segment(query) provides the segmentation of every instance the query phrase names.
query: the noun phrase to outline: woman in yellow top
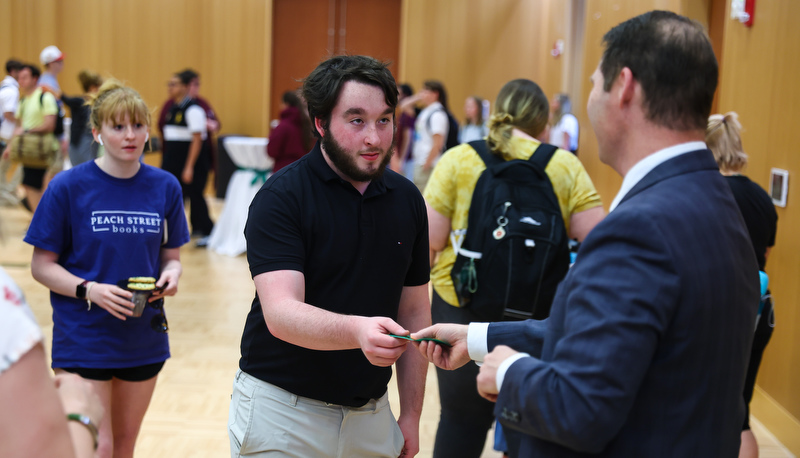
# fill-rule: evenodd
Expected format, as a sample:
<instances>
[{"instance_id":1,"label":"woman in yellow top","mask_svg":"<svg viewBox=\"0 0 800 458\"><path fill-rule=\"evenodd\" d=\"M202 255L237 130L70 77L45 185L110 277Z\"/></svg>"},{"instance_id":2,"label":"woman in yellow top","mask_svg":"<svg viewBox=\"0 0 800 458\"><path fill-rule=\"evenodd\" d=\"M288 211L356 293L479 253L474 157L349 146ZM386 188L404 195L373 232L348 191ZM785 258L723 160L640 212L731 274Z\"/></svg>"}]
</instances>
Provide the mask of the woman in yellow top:
<instances>
[{"instance_id":1,"label":"woman in yellow top","mask_svg":"<svg viewBox=\"0 0 800 458\"><path fill-rule=\"evenodd\" d=\"M467 228L469 209L474 189L479 177L486 167L476 151L467 144L462 144L443 155L433 172L424 194L427 203L432 268L431 279L433 284L432 313L433 323L467 323L478 320L468 308L459 308L451 277L451 271L456 257L451 242L450 232L458 234ZM480 397L474 384L479 370L476 365L466 365L455 371L437 370L441 408L441 415L434 448L434 456L479 457L483 449L487 433L494 418L493 413L494 404ZM488 149L506 160L530 158L540 143L537 138L546 136L549 108L548 100L538 85L530 80L516 79L506 84L499 93L489 122ZM556 194L569 238L582 241L589 232L605 215L601 200L580 160L570 152L558 149L545 169Z\"/></svg>"}]
</instances>

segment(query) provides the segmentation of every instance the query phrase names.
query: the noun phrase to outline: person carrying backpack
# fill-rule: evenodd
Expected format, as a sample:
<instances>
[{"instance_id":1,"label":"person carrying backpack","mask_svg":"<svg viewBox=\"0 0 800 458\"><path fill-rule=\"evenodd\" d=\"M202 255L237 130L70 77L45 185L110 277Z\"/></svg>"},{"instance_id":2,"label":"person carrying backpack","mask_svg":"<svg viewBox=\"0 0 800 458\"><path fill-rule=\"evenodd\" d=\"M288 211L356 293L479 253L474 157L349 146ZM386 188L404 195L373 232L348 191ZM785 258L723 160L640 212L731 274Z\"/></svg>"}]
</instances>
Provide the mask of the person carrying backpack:
<instances>
[{"instance_id":1,"label":"person carrying backpack","mask_svg":"<svg viewBox=\"0 0 800 458\"><path fill-rule=\"evenodd\" d=\"M59 110L54 96L49 93L43 93L37 84L41 73L38 67L25 63L18 73L18 80L21 98L15 116L19 120L14 133L3 153L3 157L21 163L23 172L22 183L30 210L34 212L49 180L48 170L58 159L60 155L59 143L53 133L56 126Z\"/></svg>"},{"instance_id":2,"label":"person carrying backpack","mask_svg":"<svg viewBox=\"0 0 800 458\"><path fill-rule=\"evenodd\" d=\"M566 273L569 263L568 239L582 240L605 215L601 200L581 162L571 153L540 142L548 121L549 104L540 87L530 80L516 79L506 84L499 92L490 121L488 139L457 146L442 156L424 192L428 213L433 285L432 316L434 323L461 323L546 317L557 285ZM480 457L493 419L494 404L480 397L475 386L479 366L468 364L454 371L437 370L441 410L433 456Z\"/></svg>"},{"instance_id":3,"label":"person carrying backpack","mask_svg":"<svg viewBox=\"0 0 800 458\"><path fill-rule=\"evenodd\" d=\"M420 102L423 108L416 118L414 135L413 154L414 167L413 180L421 192L424 190L432 172L443 152L447 150L447 143L452 130L454 139L457 146L458 124L449 114L447 102L447 94L443 84L435 80L428 80L423 83L423 89L409 99L408 103Z\"/></svg>"}]
</instances>

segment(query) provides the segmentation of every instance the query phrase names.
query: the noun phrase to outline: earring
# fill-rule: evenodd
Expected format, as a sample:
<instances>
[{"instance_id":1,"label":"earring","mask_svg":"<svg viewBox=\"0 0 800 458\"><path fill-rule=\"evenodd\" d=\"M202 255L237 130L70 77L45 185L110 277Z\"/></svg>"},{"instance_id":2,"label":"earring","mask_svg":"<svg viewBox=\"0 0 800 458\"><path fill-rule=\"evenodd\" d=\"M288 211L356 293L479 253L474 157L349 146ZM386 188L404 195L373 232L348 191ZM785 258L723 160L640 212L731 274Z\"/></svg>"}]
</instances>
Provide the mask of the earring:
<instances>
[{"instance_id":1,"label":"earring","mask_svg":"<svg viewBox=\"0 0 800 458\"><path fill-rule=\"evenodd\" d=\"M101 146L104 145L102 138L100 134L98 134L98 142Z\"/></svg>"},{"instance_id":2,"label":"earring","mask_svg":"<svg viewBox=\"0 0 800 458\"><path fill-rule=\"evenodd\" d=\"M150 137L149 136L149 132L147 133L146 134L145 142L147 142L148 141Z\"/></svg>"}]
</instances>

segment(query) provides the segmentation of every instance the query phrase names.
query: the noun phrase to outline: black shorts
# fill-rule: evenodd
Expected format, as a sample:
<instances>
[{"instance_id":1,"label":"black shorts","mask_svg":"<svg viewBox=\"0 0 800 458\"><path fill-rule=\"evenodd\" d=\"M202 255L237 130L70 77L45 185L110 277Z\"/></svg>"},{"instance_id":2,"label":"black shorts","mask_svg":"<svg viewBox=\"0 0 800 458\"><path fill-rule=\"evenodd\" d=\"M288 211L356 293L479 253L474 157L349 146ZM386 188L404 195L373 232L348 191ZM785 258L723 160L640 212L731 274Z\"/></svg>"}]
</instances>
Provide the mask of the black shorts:
<instances>
[{"instance_id":1,"label":"black shorts","mask_svg":"<svg viewBox=\"0 0 800 458\"><path fill-rule=\"evenodd\" d=\"M156 376L160 372L163 367L165 362L161 362L152 364L134 367L105 369L106 368L86 368L72 367L59 368L65 371L76 374L85 379L93 380L106 381L116 378L124 381L137 382L148 380Z\"/></svg>"},{"instance_id":2,"label":"black shorts","mask_svg":"<svg viewBox=\"0 0 800 458\"><path fill-rule=\"evenodd\" d=\"M29 187L37 190L41 190L43 186L43 180L47 169L32 168L23 166L23 173L22 184Z\"/></svg>"}]
</instances>

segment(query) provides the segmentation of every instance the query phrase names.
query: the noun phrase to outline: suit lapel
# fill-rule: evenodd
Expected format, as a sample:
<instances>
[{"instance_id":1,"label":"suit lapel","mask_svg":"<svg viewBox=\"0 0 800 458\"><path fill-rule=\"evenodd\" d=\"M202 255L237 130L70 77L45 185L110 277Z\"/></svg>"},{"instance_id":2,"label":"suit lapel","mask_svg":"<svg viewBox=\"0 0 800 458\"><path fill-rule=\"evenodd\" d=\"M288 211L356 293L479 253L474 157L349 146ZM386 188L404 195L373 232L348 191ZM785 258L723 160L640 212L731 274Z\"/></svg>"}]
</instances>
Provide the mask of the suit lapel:
<instances>
[{"instance_id":1,"label":"suit lapel","mask_svg":"<svg viewBox=\"0 0 800 458\"><path fill-rule=\"evenodd\" d=\"M699 171L710 170L718 170L718 167L713 158L713 155L710 150L698 150L679 155L657 166L641 179L625 196L618 205L621 205L630 198L661 181L671 178L675 176Z\"/></svg>"}]
</instances>

